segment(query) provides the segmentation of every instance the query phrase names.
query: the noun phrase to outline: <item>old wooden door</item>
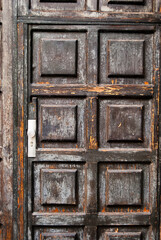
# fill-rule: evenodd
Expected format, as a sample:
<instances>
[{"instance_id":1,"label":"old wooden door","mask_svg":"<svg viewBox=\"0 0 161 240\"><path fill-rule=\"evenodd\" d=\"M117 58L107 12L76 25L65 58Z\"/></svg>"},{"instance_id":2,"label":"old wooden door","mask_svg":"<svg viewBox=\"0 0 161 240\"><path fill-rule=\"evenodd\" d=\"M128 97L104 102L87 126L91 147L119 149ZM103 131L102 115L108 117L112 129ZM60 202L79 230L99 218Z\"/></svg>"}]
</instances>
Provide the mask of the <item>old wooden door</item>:
<instances>
[{"instance_id":1,"label":"old wooden door","mask_svg":"<svg viewBox=\"0 0 161 240\"><path fill-rule=\"evenodd\" d=\"M13 239L39 240L104 240L152 240L159 238L159 155L158 146L159 102L160 16L159 11L160 3L156 0L44 0L13 0L13 28L15 33L13 37L13 79L17 79L17 84L14 88L15 108L16 119L15 123L16 135L14 145L17 150L14 173L15 178L14 207L14 230ZM29 141L27 143L27 130Z\"/></svg>"}]
</instances>

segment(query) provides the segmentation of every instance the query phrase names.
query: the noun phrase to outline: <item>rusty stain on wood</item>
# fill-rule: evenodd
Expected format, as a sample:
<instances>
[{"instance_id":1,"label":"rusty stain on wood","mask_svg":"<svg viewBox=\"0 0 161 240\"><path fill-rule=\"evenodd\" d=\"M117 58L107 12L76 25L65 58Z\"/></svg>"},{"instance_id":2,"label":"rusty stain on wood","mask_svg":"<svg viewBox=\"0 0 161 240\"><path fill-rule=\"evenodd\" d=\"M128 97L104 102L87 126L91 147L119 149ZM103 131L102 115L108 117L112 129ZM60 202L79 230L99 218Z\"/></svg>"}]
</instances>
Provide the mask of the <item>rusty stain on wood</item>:
<instances>
[{"instance_id":1,"label":"rusty stain on wood","mask_svg":"<svg viewBox=\"0 0 161 240\"><path fill-rule=\"evenodd\" d=\"M19 161L18 168L18 190L17 188L18 194L17 198L18 202L18 209L19 229L19 239L22 239L24 235L24 105L23 94L19 92L18 95L19 99L18 97L18 130L17 134L18 140L17 152L18 156L18 163ZM24 55L23 38L23 28L22 24L19 24L18 27L18 34L19 54L19 64L18 66L21 71L22 66L21 63ZM19 72L18 87L19 89L23 89L24 87L23 82L23 78L22 71Z\"/></svg>"}]
</instances>

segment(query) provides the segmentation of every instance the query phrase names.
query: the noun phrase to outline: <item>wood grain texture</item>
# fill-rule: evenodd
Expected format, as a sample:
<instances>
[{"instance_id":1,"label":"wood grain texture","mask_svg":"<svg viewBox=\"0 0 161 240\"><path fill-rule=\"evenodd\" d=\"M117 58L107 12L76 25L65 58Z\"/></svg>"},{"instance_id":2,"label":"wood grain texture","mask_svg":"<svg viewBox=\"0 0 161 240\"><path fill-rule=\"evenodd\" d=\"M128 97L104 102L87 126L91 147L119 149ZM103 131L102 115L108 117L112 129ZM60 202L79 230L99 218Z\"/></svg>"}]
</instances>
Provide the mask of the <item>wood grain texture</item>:
<instances>
[{"instance_id":1,"label":"wood grain texture","mask_svg":"<svg viewBox=\"0 0 161 240\"><path fill-rule=\"evenodd\" d=\"M41 147L60 148L64 148L66 145L66 148L84 148L86 144L85 137L85 107L86 101L85 99L73 98L63 99L65 98L52 98L49 100L48 98L38 99L38 119L39 117L38 124L38 145Z\"/></svg>"},{"instance_id":2,"label":"wood grain texture","mask_svg":"<svg viewBox=\"0 0 161 240\"><path fill-rule=\"evenodd\" d=\"M82 1L78 0L77 1L73 0L55 0L45 0L37 1L39 0L34 0L30 2L31 8L32 9L35 11L36 10L42 11L47 10L45 11L54 10L73 10L77 11L84 10L85 8L85 0Z\"/></svg>"},{"instance_id":3,"label":"wood grain texture","mask_svg":"<svg viewBox=\"0 0 161 240\"><path fill-rule=\"evenodd\" d=\"M57 40L43 39L42 37L41 42L41 76L48 75L57 75L61 76L66 75L68 76L77 75L77 40Z\"/></svg>"},{"instance_id":4,"label":"wood grain texture","mask_svg":"<svg viewBox=\"0 0 161 240\"><path fill-rule=\"evenodd\" d=\"M42 128L41 135L41 141L77 141L77 133L76 135L77 129L77 106L71 105L41 105L41 130Z\"/></svg>"},{"instance_id":5,"label":"wood grain texture","mask_svg":"<svg viewBox=\"0 0 161 240\"><path fill-rule=\"evenodd\" d=\"M33 211L38 212L42 212L46 213L47 212L51 214L57 214L55 213L65 214L70 212L72 214L79 213L83 213L85 209L85 204L84 199L86 194L85 181L86 172L85 171L85 167L84 163L52 163L54 162L48 163L37 163L39 162L33 164L33 170L32 174L33 176L32 189L34 189L33 194Z\"/></svg>"},{"instance_id":6,"label":"wood grain texture","mask_svg":"<svg viewBox=\"0 0 161 240\"><path fill-rule=\"evenodd\" d=\"M119 239L117 240L122 239L129 239L140 240L141 238L141 233L129 233L131 232L127 233L114 233L106 232L105 237L106 235L106 240L110 240Z\"/></svg>"},{"instance_id":7,"label":"wood grain texture","mask_svg":"<svg viewBox=\"0 0 161 240\"><path fill-rule=\"evenodd\" d=\"M38 32L36 31L32 33L32 37L33 47L31 50L31 55L33 56L32 63L32 76L31 81L35 83L51 83L59 85L62 84L82 84L86 82L86 33L77 31L66 31L64 28L64 32L58 30L53 32L47 31L44 39L44 33L40 31Z\"/></svg>"},{"instance_id":8,"label":"wood grain texture","mask_svg":"<svg viewBox=\"0 0 161 240\"><path fill-rule=\"evenodd\" d=\"M151 179L150 171L150 167L147 163L143 165L135 163L134 164L130 163L112 163L114 164L108 163L99 163L99 187L99 212L105 213L112 212L118 213L120 211L125 213L132 212L150 212L149 204L150 194L153 188L150 183ZM150 186L150 191L149 189Z\"/></svg>"},{"instance_id":9,"label":"wood grain texture","mask_svg":"<svg viewBox=\"0 0 161 240\"><path fill-rule=\"evenodd\" d=\"M145 0L147 1L135 0L122 0L114 1L98 0L100 1L95 0L91 1L87 0L82 1L68 0L40 0L42 1L34 0L35 1L28 0L28 5L19 0L20 10L20 15L27 15L29 10L29 6L32 10L32 14L34 15L38 14L35 12L37 12L42 15L49 15L49 12L53 12L56 10L60 11L60 10L65 12L66 11L72 10L73 11L72 16L76 14L77 12L86 13L90 16L90 11L92 11L96 14L97 11L103 15L104 12L114 12L119 13L124 12L122 13L133 12L146 13L153 12L154 7L151 1ZM69 11L67 15L70 15ZM159 13L158 9L157 7L157 10Z\"/></svg>"},{"instance_id":10,"label":"wood grain texture","mask_svg":"<svg viewBox=\"0 0 161 240\"><path fill-rule=\"evenodd\" d=\"M143 116L144 118L143 111L143 105L108 105L107 108L107 141L143 141Z\"/></svg>"},{"instance_id":11,"label":"wood grain texture","mask_svg":"<svg viewBox=\"0 0 161 240\"><path fill-rule=\"evenodd\" d=\"M4 26L0 29L2 32L2 43L0 43L4 51L0 52L2 58L0 62L1 66L1 75L2 79L1 83L2 89L2 102L1 111L3 111L2 116L3 137L1 147L2 145L2 163L1 168L3 171L3 175L1 176L2 184L2 198L3 202L1 206L2 206L1 227L2 225L1 234L1 239L5 240L9 240L13 239L13 77L12 79L13 69L12 61L13 53L13 27L12 23L13 15L13 8L12 1L1 1L3 8L3 16L1 24Z\"/></svg>"},{"instance_id":12,"label":"wood grain texture","mask_svg":"<svg viewBox=\"0 0 161 240\"><path fill-rule=\"evenodd\" d=\"M111 230L117 225L121 232L125 231L125 237L134 232L134 238L138 236L136 232L140 223L143 227L140 230L142 236L149 238L152 234L149 229L147 234L147 230L155 219L151 202L155 188L154 184L156 176L156 153L152 146L154 120L153 107L155 92L154 70L152 65L155 54L153 48L155 41L155 32L153 28L146 29L142 26L125 26L121 28L117 26L103 25L99 26L75 25L70 25L39 26L33 25L31 29L32 33L30 37L36 42L30 45L30 53L33 53L34 44L38 45L37 39L41 40L44 34L54 42L57 35L58 42L61 36L67 41L67 37L72 41L78 34L86 35L85 48L81 47L86 53L86 58L82 57L81 62L85 59L87 64L84 70L86 78L84 83L72 82L63 80L63 74L58 83L53 74L52 79L42 81L33 80L33 69L29 67L29 85L31 97L37 97L37 103L38 141L36 158L31 160L29 175L33 176L29 181L32 198L31 203L32 209L30 213L37 233L47 226L51 226L54 232L57 226L63 227L70 226L74 229L78 225L85 226L82 237L77 229L78 239L104 239L108 231L107 224ZM59 172L68 171L68 169L77 170L77 182L69 179L62 189L63 177L53 177L58 168ZM47 126L45 133L51 137L54 132L53 139L42 140L41 136L43 129L40 119L44 119L43 124ZM77 106L77 118L72 112L68 115L71 106ZM39 57L35 47L33 59L39 63ZM46 67L53 72L51 61L46 60ZM50 115L45 111L41 112L41 107L50 107ZM76 196L71 198L71 193L74 183L76 190ZM71 128L70 133L73 137L67 138L66 129ZM44 205L43 197L43 191L49 200ZM36 64L35 68L39 77L41 75ZM43 177L43 171L47 172L45 181ZM78 57L79 55L79 40L77 36L78 44ZM76 130L77 140L74 139ZM64 112L64 105L68 112ZM75 122L77 127L74 132ZM33 64L32 58L29 64ZM57 194L56 188L60 188ZM53 119L58 117L59 121ZM83 137L80 138L80 131ZM68 192L70 195L67 201ZM51 178L49 172L53 174ZM63 192L63 197L59 198ZM71 57L75 58L74 53Z\"/></svg>"},{"instance_id":13,"label":"wood grain texture","mask_svg":"<svg viewBox=\"0 0 161 240\"><path fill-rule=\"evenodd\" d=\"M142 40L109 40L108 43L108 55L109 53L108 60L108 72L109 76L115 76L113 77L121 76L125 77L126 76L143 76L144 74L144 41Z\"/></svg>"},{"instance_id":14,"label":"wood grain texture","mask_svg":"<svg viewBox=\"0 0 161 240\"><path fill-rule=\"evenodd\" d=\"M77 175L76 177L77 170L61 169L57 170L45 169L41 169L41 204L44 205L52 204L52 205L56 204L63 205L69 204L74 205L76 204L76 181Z\"/></svg>"},{"instance_id":15,"label":"wood grain texture","mask_svg":"<svg viewBox=\"0 0 161 240\"><path fill-rule=\"evenodd\" d=\"M99 144L100 148L143 148L141 147L149 148L151 143L151 134L149 130L152 122L148 113L151 108L151 99L148 103L148 100L142 100L132 99L124 100L126 99L114 99L110 100L100 99L99 107L100 111L99 120L100 129L99 136Z\"/></svg>"},{"instance_id":16,"label":"wood grain texture","mask_svg":"<svg viewBox=\"0 0 161 240\"><path fill-rule=\"evenodd\" d=\"M100 38L100 54L99 61L100 65L99 82L101 84L117 83L118 84L137 84L152 83L152 76L153 62L152 64L153 55L152 51L153 47L153 39L151 33L144 33L126 34L126 32L115 33L113 32L105 32L101 31L99 36Z\"/></svg>"},{"instance_id":17,"label":"wood grain texture","mask_svg":"<svg viewBox=\"0 0 161 240\"><path fill-rule=\"evenodd\" d=\"M142 190L143 186L142 179L142 170L107 170L106 177L106 188L107 186L106 193L106 203L108 206L115 205L127 205L138 205L138 206L142 204Z\"/></svg>"},{"instance_id":18,"label":"wood grain texture","mask_svg":"<svg viewBox=\"0 0 161 240\"><path fill-rule=\"evenodd\" d=\"M148 1L139 4L135 1L126 3L113 3L100 1L74 2L70 1L66 2L40 1L35 0L29 4L30 10L25 4L21 4L19 21L25 23L28 28L28 33L25 37L28 45L25 49L25 56L22 61L29 61L23 66L28 78L28 105L30 105L29 116L37 119L37 158L28 158L28 165L25 170L28 176L28 239L68 239L75 238L79 240L124 239L157 239L157 230L156 226L157 214L157 167L158 162L157 147L158 139L157 134L158 120L158 62L160 51L158 53L159 31L155 24L148 25L143 23L158 21L158 14L154 18L152 3ZM136 21L142 21L142 24L135 25ZM120 24L125 21L132 24ZM109 24L113 20L115 24Z\"/></svg>"}]
</instances>

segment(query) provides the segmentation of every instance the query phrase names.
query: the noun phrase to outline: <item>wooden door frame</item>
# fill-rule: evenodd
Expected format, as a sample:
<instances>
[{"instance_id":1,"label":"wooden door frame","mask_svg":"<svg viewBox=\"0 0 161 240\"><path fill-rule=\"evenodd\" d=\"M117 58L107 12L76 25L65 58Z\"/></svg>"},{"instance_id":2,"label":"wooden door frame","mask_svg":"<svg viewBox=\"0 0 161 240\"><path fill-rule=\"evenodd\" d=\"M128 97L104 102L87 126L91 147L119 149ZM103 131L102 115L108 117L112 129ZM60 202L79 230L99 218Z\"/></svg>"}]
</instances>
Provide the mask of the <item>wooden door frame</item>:
<instances>
[{"instance_id":1,"label":"wooden door frame","mask_svg":"<svg viewBox=\"0 0 161 240\"><path fill-rule=\"evenodd\" d=\"M2 11L0 11L0 21L2 32L2 87L0 91L2 98L2 109L3 113L2 122L2 130L3 134L2 141L2 148L0 148L1 170L3 170L2 178L2 211L0 214L1 218L0 222L2 225L2 239L9 240L13 239L13 217L14 219L13 212L13 168L14 164L13 159L13 126L14 122L13 111L13 67L13 50L14 46L13 39L13 34L15 31L13 25L13 2L9 0L2 0Z\"/></svg>"}]
</instances>

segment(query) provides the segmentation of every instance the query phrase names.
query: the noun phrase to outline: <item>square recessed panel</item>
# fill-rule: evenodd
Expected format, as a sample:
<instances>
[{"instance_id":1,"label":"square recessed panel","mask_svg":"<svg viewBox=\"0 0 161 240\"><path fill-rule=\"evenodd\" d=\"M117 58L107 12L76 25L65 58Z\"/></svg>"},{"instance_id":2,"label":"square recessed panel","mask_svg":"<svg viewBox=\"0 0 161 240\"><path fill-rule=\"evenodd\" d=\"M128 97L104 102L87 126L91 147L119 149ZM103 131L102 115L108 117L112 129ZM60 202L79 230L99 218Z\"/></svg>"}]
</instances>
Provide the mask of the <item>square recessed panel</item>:
<instances>
[{"instance_id":1,"label":"square recessed panel","mask_svg":"<svg viewBox=\"0 0 161 240\"><path fill-rule=\"evenodd\" d=\"M53 154L53 162L45 162L45 157L43 163L39 162L33 164L33 211L38 212L43 212L62 213L69 212L73 213L78 212L84 212L85 206L84 197L85 199L85 167L84 163L73 163L77 159L73 156L63 157L64 160L62 161L62 155L60 155L60 162L54 162L54 158L59 159L59 155L57 154L54 156Z\"/></svg>"},{"instance_id":2,"label":"square recessed panel","mask_svg":"<svg viewBox=\"0 0 161 240\"><path fill-rule=\"evenodd\" d=\"M134 232L122 233L118 233L106 232L105 235L105 240L141 240L141 233L139 232Z\"/></svg>"},{"instance_id":3,"label":"square recessed panel","mask_svg":"<svg viewBox=\"0 0 161 240\"><path fill-rule=\"evenodd\" d=\"M144 45L144 41L140 40L111 40L109 41L108 42L108 72L109 76L143 76L144 72L144 51L143 47Z\"/></svg>"},{"instance_id":4,"label":"square recessed panel","mask_svg":"<svg viewBox=\"0 0 161 240\"><path fill-rule=\"evenodd\" d=\"M122 158L122 161L128 161L129 163L124 162L122 163L116 162L118 163L99 163L98 174L98 190L99 188L98 206L99 212L120 212L120 211L125 213L129 212L149 212L150 206L150 195L154 189L151 184L150 165L148 164L130 163L130 159L126 158L126 153L124 158Z\"/></svg>"},{"instance_id":5,"label":"square recessed panel","mask_svg":"<svg viewBox=\"0 0 161 240\"><path fill-rule=\"evenodd\" d=\"M42 130L41 139L42 141L46 140L51 141L76 141L76 135L77 129L76 131L77 119L77 115L76 111L77 107L75 106L66 105L68 106L62 105L42 105L41 108L41 118Z\"/></svg>"},{"instance_id":6,"label":"square recessed panel","mask_svg":"<svg viewBox=\"0 0 161 240\"><path fill-rule=\"evenodd\" d=\"M128 105L111 105L107 106L107 120L108 118L107 127L107 141L142 141L143 139L143 105L132 105L134 106Z\"/></svg>"},{"instance_id":7,"label":"square recessed panel","mask_svg":"<svg viewBox=\"0 0 161 240\"><path fill-rule=\"evenodd\" d=\"M98 115L99 122L99 148L104 151L110 149L125 149L129 148L129 149L150 148L151 138L151 100L140 99L128 99L115 98L111 99L99 99L99 117Z\"/></svg>"},{"instance_id":8,"label":"square recessed panel","mask_svg":"<svg viewBox=\"0 0 161 240\"><path fill-rule=\"evenodd\" d=\"M41 236L43 237L40 239L45 240L75 240L76 238L76 233L43 233Z\"/></svg>"},{"instance_id":9,"label":"square recessed panel","mask_svg":"<svg viewBox=\"0 0 161 240\"><path fill-rule=\"evenodd\" d=\"M38 100L38 147L43 148L64 148L68 149L74 148L76 149L85 147L85 116L86 100L81 98L82 99L76 98L43 98Z\"/></svg>"},{"instance_id":10,"label":"square recessed panel","mask_svg":"<svg viewBox=\"0 0 161 240\"><path fill-rule=\"evenodd\" d=\"M31 54L32 58L31 77L31 83L48 84L59 84L57 85L66 84L85 84L86 82L87 67L86 63L87 59L86 54L87 49L86 44L87 39L86 35L86 31L70 30L66 31L66 28L60 29L55 27L50 31L32 31L32 39Z\"/></svg>"},{"instance_id":11,"label":"square recessed panel","mask_svg":"<svg viewBox=\"0 0 161 240\"><path fill-rule=\"evenodd\" d=\"M41 42L41 75L53 75L61 76L65 75L70 76L75 76L77 72L77 41L75 40L66 40L42 39Z\"/></svg>"},{"instance_id":12,"label":"square recessed panel","mask_svg":"<svg viewBox=\"0 0 161 240\"><path fill-rule=\"evenodd\" d=\"M152 83L153 77L153 33L141 33L124 31L124 29L120 30L120 32L109 32L105 30L100 32L99 50L99 83L102 84L143 84Z\"/></svg>"},{"instance_id":13,"label":"square recessed panel","mask_svg":"<svg viewBox=\"0 0 161 240\"><path fill-rule=\"evenodd\" d=\"M141 205L142 203L142 170L107 170L106 177L106 204L109 205Z\"/></svg>"},{"instance_id":14,"label":"square recessed panel","mask_svg":"<svg viewBox=\"0 0 161 240\"><path fill-rule=\"evenodd\" d=\"M76 176L77 170L61 169L56 169L58 170L52 169L42 169L41 172L41 203L44 204L64 204L62 205L68 204L72 204L70 205L76 204Z\"/></svg>"}]
</instances>

